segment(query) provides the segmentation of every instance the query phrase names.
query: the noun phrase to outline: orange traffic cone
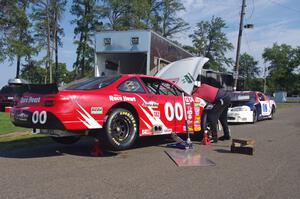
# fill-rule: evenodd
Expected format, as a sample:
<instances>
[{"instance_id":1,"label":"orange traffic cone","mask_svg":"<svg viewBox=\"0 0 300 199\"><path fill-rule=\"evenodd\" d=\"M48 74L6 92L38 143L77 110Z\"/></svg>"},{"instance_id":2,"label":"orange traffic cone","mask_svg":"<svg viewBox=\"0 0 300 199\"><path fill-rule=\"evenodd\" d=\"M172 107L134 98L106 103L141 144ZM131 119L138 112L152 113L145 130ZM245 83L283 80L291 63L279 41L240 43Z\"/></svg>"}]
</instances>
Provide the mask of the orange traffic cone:
<instances>
[{"instance_id":1,"label":"orange traffic cone","mask_svg":"<svg viewBox=\"0 0 300 199\"><path fill-rule=\"evenodd\" d=\"M97 138L91 150L91 156L96 157L100 157L104 155L103 152L103 150L99 140Z\"/></svg>"},{"instance_id":2,"label":"orange traffic cone","mask_svg":"<svg viewBox=\"0 0 300 199\"><path fill-rule=\"evenodd\" d=\"M208 137L208 131L206 130L205 129L203 138L202 143L203 145L207 145L211 144L211 143Z\"/></svg>"}]
</instances>

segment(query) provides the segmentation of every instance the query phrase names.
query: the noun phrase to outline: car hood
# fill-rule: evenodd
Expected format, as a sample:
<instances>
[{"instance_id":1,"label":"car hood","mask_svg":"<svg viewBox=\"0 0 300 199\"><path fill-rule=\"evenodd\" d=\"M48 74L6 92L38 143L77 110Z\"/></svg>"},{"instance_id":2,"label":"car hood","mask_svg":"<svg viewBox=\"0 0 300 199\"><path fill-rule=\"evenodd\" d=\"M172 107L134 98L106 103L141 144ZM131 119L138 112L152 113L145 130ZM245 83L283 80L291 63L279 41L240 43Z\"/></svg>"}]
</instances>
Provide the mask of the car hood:
<instances>
[{"instance_id":1,"label":"car hood","mask_svg":"<svg viewBox=\"0 0 300 199\"><path fill-rule=\"evenodd\" d=\"M184 59L174 62L173 62L167 65L155 75L155 76L166 79L172 81L185 91L187 93L191 95L192 93L193 88L195 84L195 81L197 77L201 72L202 69L204 65L209 59L205 57L192 57Z\"/></svg>"}]
</instances>

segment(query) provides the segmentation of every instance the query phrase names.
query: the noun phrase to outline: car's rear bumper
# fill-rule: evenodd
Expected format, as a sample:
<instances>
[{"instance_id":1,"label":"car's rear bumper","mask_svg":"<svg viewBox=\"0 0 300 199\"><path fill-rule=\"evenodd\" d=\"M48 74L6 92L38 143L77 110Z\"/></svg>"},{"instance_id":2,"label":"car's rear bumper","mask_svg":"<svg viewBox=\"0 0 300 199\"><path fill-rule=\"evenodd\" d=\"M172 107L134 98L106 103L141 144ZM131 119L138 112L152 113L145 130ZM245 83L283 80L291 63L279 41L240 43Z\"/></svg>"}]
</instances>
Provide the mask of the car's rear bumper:
<instances>
[{"instance_id":1,"label":"car's rear bumper","mask_svg":"<svg viewBox=\"0 0 300 199\"><path fill-rule=\"evenodd\" d=\"M18 110L13 108L11 112L11 120L14 125L21 127L37 129L50 129L65 130L65 126L63 124L53 113L49 112L45 112L43 116L42 117L44 118L41 118L41 114L38 112L35 113L30 111L24 110ZM33 117L34 113L36 115Z\"/></svg>"}]
</instances>

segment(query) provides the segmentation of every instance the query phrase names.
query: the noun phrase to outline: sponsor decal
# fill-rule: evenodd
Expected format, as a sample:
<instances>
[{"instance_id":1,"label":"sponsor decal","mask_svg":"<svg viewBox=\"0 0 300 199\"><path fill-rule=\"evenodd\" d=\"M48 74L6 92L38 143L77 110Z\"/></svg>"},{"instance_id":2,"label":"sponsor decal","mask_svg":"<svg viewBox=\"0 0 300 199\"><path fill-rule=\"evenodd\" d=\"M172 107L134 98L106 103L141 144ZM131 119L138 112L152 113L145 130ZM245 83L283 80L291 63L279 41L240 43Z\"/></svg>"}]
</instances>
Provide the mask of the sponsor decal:
<instances>
[{"instance_id":1,"label":"sponsor decal","mask_svg":"<svg viewBox=\"0 0 300 199\"><path fill-rule=\"evenodd\" d=\"M201 116L195 116L195 121L200 121L201 120Z\"/></svg>"},{"instance_id":2,"label":"sponsor decal","mask_svg":"<svg viewBox=\"0 0 300 199\"><path fill-rule=\"evenodd\" d=\"M148 102L143 102L142 106L144 107L153 108L158 108L159 104L159 103L152 101Z\"/></svg>"},{"instance_id":3,"label":"sponsor decal","mask_svg":"<svg viewBox=\"0 0 300 199\"><path fill-rule=\"evenodd\" d=\"M194 101L193 97L187 96L185 98L185 102L188 103L194 102Z\"/></svg>"},{"instance_id":4,"label":"sponsor decal","mask_svg":"<svg viewBox=\"0 0 300 199\"><path fill-rule=\"evenodd\" d=\"M201 107L200 106L200 103L194 103L194 107L197 108Z\"/></svg>"},{"instance_id":5,"label":"sponsor decal","mask_svg":"<svg viewBox=\"0 0 300 199\"><path fill-rule=\"evenodd\" d=\"M195 108L195 116L200 116L200 108Z\"/></svg>"},{"instance_id":6,"label":"sponsor decal","mask_svg":"<svg viewBox=\"0 0 300 199\"><path fill-rule=\"evenodd\" d=\"M78 106L81 109L77 109L77 112L80 114L81 118L79 116L78 118L87 128L92 129L102 128L102 126L88 113L89 112L85 110L80 104L76 102Z\"/></svg>"},{"instance_id":7,"label":"sponsor decal","mask_svg":"<svg viewBox=\"0 0 300 199\"><path fill-rule=\"evenodd\" d=\"M136 100L136 98L134 97L122 96L118 96L114 95L116 96L109 96L109 100L114 102L115 101L122 101L131 102L135 102Z\"/></svg>"},{"instance_id":8,"label":"sponsor decal","mask_svg":"<svg viewBox=\"0 0 300 199\"><path fill-rule=\"evenodd\" d=\"M13 100L15 98L10 96L6 98L9 100Z\"/></svg>"},{"instance_id":9,"label":"sponsor decal","mask_svg":"<svg viewBox=\"0 0 300 199\"><path fill-rule=\"evenodd\" d=\"M193 131L194 130L193 126L188 126L188 131Z\"/></svg>"},{"instance_id":10,"label":"sponsor decal","mask_svg":"<svg viewBox=\"0 0 300 199\"><path fill-rule=\"evenodd\" d=\"M195 98L195 102L199 102L197 103L201 102L201 98L197 97Z\"/></svg>"},{"instance_id":11,"label":"sponsor decal","mask_svg":"<svg viewBox=\"0 0 300 199\"><path fill-rule=\"evenodd\" d=\"M142 135L152 135L152 131L148 129L143 129L142 131Z\"/></svg>"},{"instance_id":12,"label":"sponsor decal","mask_svg":"<svg viewBox=\"0 0 300 199\"><path fill-rule=\"evenodd\" d=\"M91 114L103 114L103 108L101 107L91 107Z\"/></svg>"},{"instance_id":13,"label":"sponsor decal","mask_svg":"<svg viewBox=\"0 0 300 199\"><path fill-rule=\"evenodd\" d=\"M23 121L28 121L28 119L29 115L25 113L21 112L21 113L15 115L16 120Z\"/></svg>"},{"instance_id":14,"label":"sponsor decal","mask_svg":"<svg viewBox=\"0 0 300 199\"><path fill-rule=\"evenodd\" d=\"M191 120L192 119L192 115L190 114L188 114L188 119Z\"/></svg>"},{"instance_id":15,"label":"sponsor decal","mask_svg":"<svg viewBox=\"0 0 300 199\"><path fill-rule=\"evenodd\" d=\"M20 103L40 103L40 97L22 97L20 101Z\"/></svg>"},{"instance_id":16,"label":"sponsor decal","mask_svg":"<svg viewBox=\"0 0 300 199\"><path fill-rule=\"evenodd\" d=\"M201 131L201 126L194 126L194 131Z\"/></svg>"},{"instance_id":17,"label":"sponsor decal","mask_svg":"<svg viewBox=\"0 0 300 199\"><path fill-rule=\"evenodd\" d=\"M185 75L184 76L181 80L182 83L185 84L189 84L193 83L193 78L191 74L189 73L188 73Z\"/></svg>"},{"instance_id":18,"label":"sponsor decal","mask_svg":"<svg viewBox=\"0 0 300 199\"><path fill-rule=\"evenodd\" d=\"M171 134L172 133L172 129L167 129L169 128L165 129L162 131L166 134Z\"/></svg>"},{"instance_id":19,"label":"sponsor decal","mask_svg":"<svg viewBox=\"0 0 300 199\"><path fill-rule=\"evenodd\" d=\"M154 118L160 118L160 111L153 111L153 114Z\"/></svg>"}]
</instances>

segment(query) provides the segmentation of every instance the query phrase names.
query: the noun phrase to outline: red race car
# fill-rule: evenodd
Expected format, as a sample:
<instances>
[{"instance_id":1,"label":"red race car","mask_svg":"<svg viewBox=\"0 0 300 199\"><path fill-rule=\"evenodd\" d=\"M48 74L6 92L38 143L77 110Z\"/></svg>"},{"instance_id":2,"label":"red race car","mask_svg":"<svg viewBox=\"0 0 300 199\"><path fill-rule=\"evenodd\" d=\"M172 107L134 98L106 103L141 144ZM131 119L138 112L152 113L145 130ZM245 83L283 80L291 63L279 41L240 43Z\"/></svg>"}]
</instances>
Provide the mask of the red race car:
<instances>
[{"instance_id":1,"label":"red race car","mask_svg":"<svg viewBox=\"0 0 300 199\"><path fill-rule=\"evenodd\" d=\"M181 95L184 91L179 88L173 83L160 78L141 75L118 75L116 76L94 77L83 81L79 81L71 84L59 91L55 84L45 85L28 85L28 92L25 92L11 112L11 121L17 126L31 128L35 129L41 133L51 135L55 141L62 143L74 143L79 140L80 136L94 134L101 136L109 147L115 150L120 150L130 148L139 136L147 136L186 132L186 123L188 131L196 131L197 132L201 130L201 116L205 103L202 99L195 97Z\"/></svg>"}]
</instances>

